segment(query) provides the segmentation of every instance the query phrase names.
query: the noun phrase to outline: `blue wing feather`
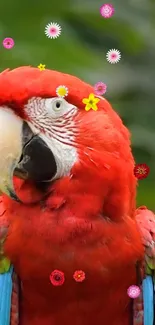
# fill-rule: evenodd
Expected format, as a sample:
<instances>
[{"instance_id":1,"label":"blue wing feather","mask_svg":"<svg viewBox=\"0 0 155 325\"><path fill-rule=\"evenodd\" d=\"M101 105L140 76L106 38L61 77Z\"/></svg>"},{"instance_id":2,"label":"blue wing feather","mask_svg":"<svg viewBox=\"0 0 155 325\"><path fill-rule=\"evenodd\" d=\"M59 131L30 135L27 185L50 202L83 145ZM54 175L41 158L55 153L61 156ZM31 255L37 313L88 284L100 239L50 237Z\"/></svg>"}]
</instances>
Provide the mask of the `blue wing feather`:
<instances>
[{"instance_id":1,"label":"blue wing feather","mask_svg":"<svg viewBox=\"0 0 155 325\"><path fill-rule=\"evenodd\" d=\"M9 325L10 323L10 318L11 304L12 286L12 276L13 268L11 267L9 271L7 273L1 274L0 275L0 325Z\"/></svg>"},{"instance_id":2,"label":"blue wing feather","mask_svg":"<svg viewBox=\"0 0 155 325\"><path fill-rule=\"evenodd\" d=\"M144 311L144 325L153 325L154 319L154 287L152 277L149 275L147 275L145 279L143 281L143 293Z\"/></svg>"}]
</instances>

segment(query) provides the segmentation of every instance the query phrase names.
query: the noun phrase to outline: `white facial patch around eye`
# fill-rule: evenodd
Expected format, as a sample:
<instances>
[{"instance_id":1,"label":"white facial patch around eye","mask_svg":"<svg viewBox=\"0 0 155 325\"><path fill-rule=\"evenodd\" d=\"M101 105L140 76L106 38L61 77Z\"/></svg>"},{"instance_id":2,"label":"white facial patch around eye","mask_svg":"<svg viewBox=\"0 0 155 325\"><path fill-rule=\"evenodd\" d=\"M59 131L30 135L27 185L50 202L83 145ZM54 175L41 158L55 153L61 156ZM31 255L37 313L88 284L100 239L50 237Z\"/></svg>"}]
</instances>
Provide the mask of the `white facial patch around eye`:
<instances>
[{"instance_id":1,"label":"white facial patch around eye","mask_svg":"<svg viewBox=\"0 0 155 325\"><path fill-rule=\"evenodd\" d=\"M55 118L57 118L67 114L70 110L76 109L77 108L73 105L67 102L64 98L60 98L56 97L57 98L47 99L46 98L45 105L47 113L50 116L54 119Z\"/></svg>"},{"instance_id":2,"label":"white facial patch around eye","mask_svg":"<svg viewBox=\"0 0 155 325\"><path fill-rule=\"evenodd\" d=\"M54 98L31 98L25 107L25 111L29 118L31 122L28 123L31 129L38 133L38 130L40 130L39 135L44 141L51 150L55 158L56 163L57 167L57 172L54 179L57 179L70 174L70 171L75 163L78 159L77 150L75 146L75 136L78 132L78 130L73 117L77 114L78 108L75 106L69 103L63 98L56 97Z\"/></svg>"},{"instance_id":3,"label":"white facial patch around eye","mask_svg":"<svg viewBox=\"0 0 155 325\"><path fill-rule=\"evenodd\" d=\"M78 160L78 156L77 151L75 147L61 142L54 138L49 139L49 136L47 139L46 135L42 134L39 136L46 142L48 146L51 150L52 151L55 158L56 163L57 167L57 172L53 179L53 180L56 179L61 178L61 177L70 175L70 172L73 166Z\"/></svg>"}]
</instances>

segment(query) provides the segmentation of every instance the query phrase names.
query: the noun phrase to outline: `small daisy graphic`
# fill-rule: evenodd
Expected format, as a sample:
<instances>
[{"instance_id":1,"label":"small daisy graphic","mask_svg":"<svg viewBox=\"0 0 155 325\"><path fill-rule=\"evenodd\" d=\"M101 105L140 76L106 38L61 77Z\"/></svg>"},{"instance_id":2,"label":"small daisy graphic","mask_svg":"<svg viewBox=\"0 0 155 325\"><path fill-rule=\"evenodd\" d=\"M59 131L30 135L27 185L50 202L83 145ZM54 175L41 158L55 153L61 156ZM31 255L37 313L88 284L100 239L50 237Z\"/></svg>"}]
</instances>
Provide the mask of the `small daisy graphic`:
<instances>
[{"instance_id":1,"label":"small daisy graphic","mask_svg":"<svg viewBox=\"0 0 155 325\"><path fill-rule=\"evenodd\" d=\"M97 98L93 95L95 94L91 94L90 93L89 98L84 98L82 101L85 105L86 103L85 110L88 111L92 108L95 112L96 111L98 110L98 108L96 104L101 100Z\"/></svg>"},{"instance_id":2,"label":"small daisy graphic","mask_svg":"<svg viewBox=\"0 0 155 325\"><path fill-rule=\"evenodd\" d=\"M141 180L147 177L150 171L150 168L144 163L142 164L137 164L134 168L134 174L137 179Z\"/></svg>"},{"instance_id":3,"label":"small daisy graphic","mask_svg":"<svg viewBox=\"0 0 155 325\"><path fill-rule=\"evenodd\" d=\"M139 286L134 285L130 286L127 290L127 293L129 297L134 299L139 297L141 292L140 288L138 287Z\"/></svg>"},{"instance_id":4,"label":"small daisy graphic","mask_svg":"<svg viewBox=\"0 0 155 325\"><path fill-rule=\"evenodd\" d=\"M38 65L39 70L41 71L45 70L45 66L47 65L39 64L41 65Z\"/></svg>"},{"instance_id":5,"label":"small daisy graphic","mask_svg":"<svg viewBox=\"0 0 155 325\"><path fill-rule=\"evenodd\" d=\"M83 282L85 279L85 272L81 270L78 270L74 272L73 277L76 282Z\"/></svg>"},{"instance_id":6,"label":"small daisy graphic","mask_svg":"<svg viewBox=\"0 0 155 325\"><path fill-rule=\"evenodd\" d=\"M105 18L109 18L113 16L114 15L114 11L115 11L113 6L110 4L103 4L100 8L100 14Z\"/></svg>"},{"instance_id":7,"label":"small daisy graphic","mask_svg":"<svg viewBox=\"0 0 155 325\"><path fill-rule=\"evenodd\" d=\"M106 58L109 63L114 64L119 62L121 58L121 54L119 50L112 49L108 51L106 55Z\"/></svg>"},{"instance_id":8,"label":"small daisy graphic","mask_svg":"<svg viewBox=\"0 0 155 325\"><path fill-rule=\"evenodd\" d=\"M63 86L58 86L56 89L56 93L58 97L62 97L63 98L67 96L68 94L68 88L67 87L62 85Z\"/></svg>"},{"instance_id":9,"label":"small daisy graphic","mask_svg":"<svg viewBox=\"0 0 155 325\"><path fill-rule=\"evenodd\" d=\"M94 86L94 91L96 95L101 96L106 93L107 87L107 85L105 83L101 82L97 82Z\"/></svg>"},{"instance_id":10,"label":"small daisy graphic","mask_svg":"<svg viewBox=\"0 0 155 325\"><path fill-rule=\"evenodd\" d=\"M45 30L45 34L48 38L55 39L59 37L61 33L61 26L59 24L55 23L50 23L46 25Z\"/></svg>"},{"instance_id":11,"label":"small daisy graphic","mask_svg":"<svg viewBox=\"0 0 155 325\"><path fill-rule=\"evenodd\" d=\"M63 284L65 280L64 274L63 272L58 270L54 270L50 275L50 279L51 283L55 286L59 286L63 285Z\"/></svg>"},{"instance_id":12,"label":"small daisy graphic","mask_svg":"<svg viewBox=\"0 0 155 325\"><path fill-rule=\"evenodd\" d=\"M3 47L7 49L10 49L14 47L14 42L13 38L5 38L3 41Z\"/></svg>"}]
</instances>

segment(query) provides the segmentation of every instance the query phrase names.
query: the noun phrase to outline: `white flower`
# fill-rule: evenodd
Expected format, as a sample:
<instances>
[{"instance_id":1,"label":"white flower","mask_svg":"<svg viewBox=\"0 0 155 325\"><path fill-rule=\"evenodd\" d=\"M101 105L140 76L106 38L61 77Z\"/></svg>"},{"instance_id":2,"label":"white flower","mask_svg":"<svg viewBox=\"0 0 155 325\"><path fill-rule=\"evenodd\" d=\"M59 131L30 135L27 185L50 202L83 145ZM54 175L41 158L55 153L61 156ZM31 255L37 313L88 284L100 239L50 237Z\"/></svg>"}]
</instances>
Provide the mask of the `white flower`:
<instances>
[{"instance_id":1,"label":"white flower","mask_svg":"<svg viewBox=\"0 0 155 325\"><path fill-rule=\"evenodd\" d=\"M109 63L114 64L119 62L121 58L121 54L119 50L112 49L108 51L106 55L106 58Z\"/></svg>"},{"instance_id":2,"label":"white flower","mask_svg":"<svg viewBox=\"0 0 155 325\"><path fill-rule=\"evenodd\" d=\"M48 23L50 24L46 25L45 29L45 33L48 38L54 39L60 36L61 32L61 26L59 24L55 23Z\"/></svg>"},{"instance_id":3,"label":"white flower","mask_svg":"<svg viewBox=\"0 0 155 325\"><path fill-rule=\"evenodd\" d=\"M67 87L62 85L63 86L58 86L56 89L56 93L58 97L62 97L62 98L67 96L68 94L68 88Z\"/></svg>"}]
</instances>

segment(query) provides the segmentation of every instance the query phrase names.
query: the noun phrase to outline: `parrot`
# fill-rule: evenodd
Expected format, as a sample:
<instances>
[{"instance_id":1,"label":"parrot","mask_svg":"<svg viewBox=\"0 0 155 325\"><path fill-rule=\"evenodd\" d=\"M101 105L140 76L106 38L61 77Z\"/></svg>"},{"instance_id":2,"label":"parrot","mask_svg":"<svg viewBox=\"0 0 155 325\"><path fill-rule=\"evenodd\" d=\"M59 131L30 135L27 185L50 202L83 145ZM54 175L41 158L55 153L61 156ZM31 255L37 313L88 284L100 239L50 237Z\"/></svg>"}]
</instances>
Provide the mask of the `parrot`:
<instances>
[{"instance_id":1,"label":"parrot","mask_svg":"<svg viewBox=\"0 0 155 325\"><path fill-rule=\"evenodd\" d=\"M105 98L94 94L94 88L83 80L69 74L47 69L41 71L36 68L27 66L3 71L0 75L0 190L1 194L0 207L0 245L1 252L0 259L1 273L8 271L11 263L20 280L19 301L19 325L72 325L73 319L75 325L133 325L133 300L126 292L131 285L139 285L138 269L142 279L146 262L151 273L154 268L154 255L155 215L145 207L136 208L136 197L137 179L134 174L135 163L131 149L130 133L119 116ZM57 89L61 86L67 89L66 96L59 96ZM94 97L98 109L92 109ZM134 325L143 325L137 320ZM83 100L89 104L87 110ZM138 306L142 307L141 301Z\"/></svg>"}]
</instances>

